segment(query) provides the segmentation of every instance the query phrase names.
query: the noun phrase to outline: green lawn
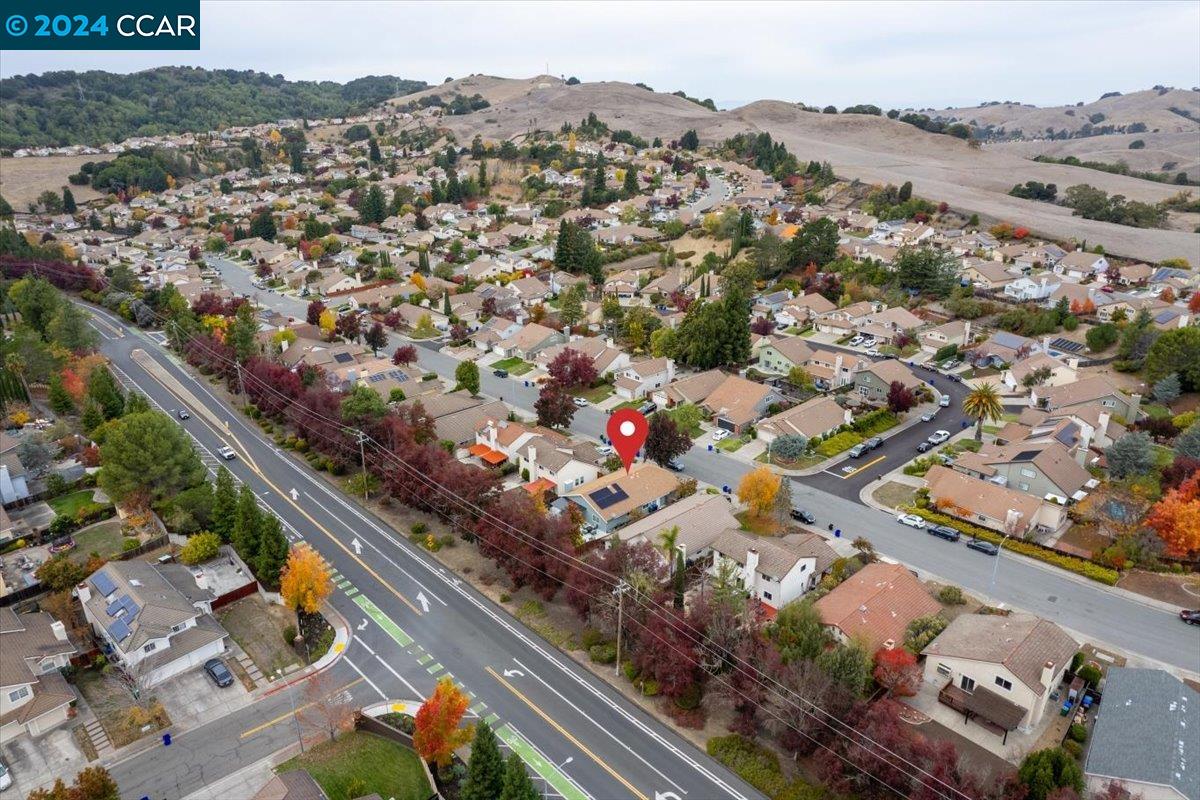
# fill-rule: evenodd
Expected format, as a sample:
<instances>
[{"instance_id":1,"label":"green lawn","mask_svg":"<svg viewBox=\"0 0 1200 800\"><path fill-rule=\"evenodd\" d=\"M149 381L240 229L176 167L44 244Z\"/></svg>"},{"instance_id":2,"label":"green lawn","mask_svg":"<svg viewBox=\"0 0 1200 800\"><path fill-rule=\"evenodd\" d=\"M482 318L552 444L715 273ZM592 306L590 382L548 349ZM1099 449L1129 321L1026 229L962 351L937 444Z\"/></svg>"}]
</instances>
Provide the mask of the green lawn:
<instances>
[{"instance_id":1,"label":"green lawn","mask_svg":"<svg viewBox=\"0 0 1200 800\"><path fill-rule=\"evenodd\" d=\"M614 407L612 410L625 409L625 408L632 409L640 409L647 401L644 399L636 399L634 400L626 401Z\"/></svg>"},{"instance_id":2,"label":"green lawn","mask_svg":"<svg viewBox=\"0 0 1200 800\"><path fill-rule=\"evenodd\" d=\"M773 454L768 460L768 452L764 451L755 458L755 461L766 464L771 464L782 467L786 469L806 469L822 462L825 458L814 453L810 453L806 454L796 461L788 461Z\"/></svg>"},{"instance_id":3,"label":"green lawn","mask_svg":"<svg viewBox=\"0 0 1200 800\"><path fill-rule=\"evenodd\" d=\"M747 443L747 439L740 437L730 436L717 444L717 448L726 452L735 452Z\"/></svg>"},{"instance_id":4,"label":"green lawn","mask_svg":"<svg viewBox=\"0 0 1200 800\"><path fill-rule=\"evenodd\" d=\"M74 518L80 509L93 505L101 505L93 501L94 489L84 489L58 496L47 502L57 515Z\"/></svg>"},{"instance_id":5,"label":"green lawn","mask_svg":"<svg viewBox=\"0 0 1200 800\"><path fill-rule=\"evenodd\" d=\"M704 432L698 421L703 418L703 413L693 405L684 403L669 409L664 409L655 413L662 413L674 420L679 427L693 439L701 436ZM691 418L686 420L683 418Z\"/></svg>"},{"instance_id":6,"label":"green lawn","mask_svg":"<svg viewBox=\"0 0 1200 800\"><path fill-rule=\"evenodd\" d=\"M533 365L516 356L493 363L491 369L504 369L511 375L521 375L526 373L533 369Z\"/></svg>"},{"instance_id":7,"label":"green lawn","mask_svg":"<svg viewBox=\"0 0 1200 800\"><path fill-rule=\"evenodd\" d=\"M600 386L591 388L581 392L576 392L576 395L582 397L594 405L604 401L614 394L614 387L610 384L601 384Z\"/></svg>"},{"instance_id":8,"label":"green lawn","mask_svg":"<svg viewBox=\"0 0 1200 800\"><path fill-rule=\"evenodd\" d=\"M111 519L81 532L77 532L72 536L77 545L71 552L73 560L77 560L81 563L85 562L92 552L96 552L102 557L107 558L120 554L123 549L123 539L121 522L117 519Z\"/></svg>"},{"instance_id":9,"label":"green lawn","mask_svg":"<svg viewBox=\"0 0 1200 800\"><path fill-rule=\"evenodd\" d=\"M414 751L390 740L367 733L355 731L344 734L334 741L321 744L277 767L279 773L305 768L332 800L344 800L372 793L396 800L427 800L432 791Z\"/></svg>"}]
</instances>

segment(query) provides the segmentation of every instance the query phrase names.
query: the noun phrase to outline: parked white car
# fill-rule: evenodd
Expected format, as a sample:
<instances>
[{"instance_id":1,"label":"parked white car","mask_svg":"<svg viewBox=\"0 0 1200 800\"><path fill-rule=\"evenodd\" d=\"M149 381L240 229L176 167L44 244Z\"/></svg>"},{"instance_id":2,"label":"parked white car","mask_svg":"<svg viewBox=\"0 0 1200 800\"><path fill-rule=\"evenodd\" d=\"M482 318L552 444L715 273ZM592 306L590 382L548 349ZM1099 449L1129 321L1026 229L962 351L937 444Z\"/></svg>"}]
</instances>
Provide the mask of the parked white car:
<instances>
[{"instance_id":1,"label":"parked white car","mask_svg":"<svg viewBox=\"0 0 1200 800\"><path fill-rule=\"evenodd\" d=\"M218 455L225 460L232 460L237 457L235 452L230 446L224 446L217 451Z\"/></svg>"},{"instance_id":2,"label":"parked white car","mask_svg":"<svg viewBox=\"0 0 1200 800\"><path fill-rule=\"evenodd\" d=\"M950 399L949 395L942 394L939 400L939 407L950 407Z\"/></svg>"},{"instance_id":3,"label":"parked white car","mask_svg":"<svg viewBox=\"0 0 1200 800\"><path fill-rule=\"evenodd\" d=\"M582 397L577 397L573 399L574 406L581 408L585 407L589 405L589 401Z\"/></svg>"},{"instance_id":4,"label":"parked white car","mask_svg":"<svg viewBox=\"0 0 1200 800\"><path fill-rule=\"evenodd\" d=\"M897 517L897 521L904 525L919 529L924 529L926 524L924 519L918 516L911 514L902 514Z\"/></svg>"},{"instance_id":5,"label":"parked white car","mask_svg":"<svg viewBox=\"0 0 1200 800\"><path fill-rule=\"evenodd\" d=\"M945 430L939 430L928 437L927 441L934 445L940 444L948 440L952 434Z\"/></svg>"},{"instance_id":6,"label":"parked white car","mask_svg":"<svg viewBox=\"0 0 1200 800\"><path fill-rule=\"evenodd\" d=\"M848 346L853 347L857 347L863 343L863 336L855 336L848 342Z\"/></svg>"},{"instance_id":7,"label":"parked white car","mask_svg":"<svg viewBox=\"0 0 1200 800\"><path fill-rule=\"evenodd\" d=\"M730 432L725 429L717 429L712 435L713 442L719 442L723 440L729 436Z\"/></svg>"}]
</instances>

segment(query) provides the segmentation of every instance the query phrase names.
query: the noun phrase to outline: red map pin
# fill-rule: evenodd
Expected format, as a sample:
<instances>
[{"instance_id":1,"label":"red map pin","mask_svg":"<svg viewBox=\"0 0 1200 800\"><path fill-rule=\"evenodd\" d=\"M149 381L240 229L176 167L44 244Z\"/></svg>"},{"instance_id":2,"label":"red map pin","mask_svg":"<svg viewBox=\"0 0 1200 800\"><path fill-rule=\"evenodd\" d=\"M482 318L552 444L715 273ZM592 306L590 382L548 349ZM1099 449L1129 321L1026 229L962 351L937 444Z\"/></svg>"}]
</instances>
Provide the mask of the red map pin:
<instances>
[{"instance_id":1,"label":"red map pin","mask_svg":"<svg viewBox=\"0 0 1200 800\"><path fill-rule=\"evenodd\" d=\"M628 473L635 457L645 442L648 434L648 424L644 415L638 411L627 408L618 410L611 414L607 424L607 436L620 457Z\"/></svg>"}]
</instances>

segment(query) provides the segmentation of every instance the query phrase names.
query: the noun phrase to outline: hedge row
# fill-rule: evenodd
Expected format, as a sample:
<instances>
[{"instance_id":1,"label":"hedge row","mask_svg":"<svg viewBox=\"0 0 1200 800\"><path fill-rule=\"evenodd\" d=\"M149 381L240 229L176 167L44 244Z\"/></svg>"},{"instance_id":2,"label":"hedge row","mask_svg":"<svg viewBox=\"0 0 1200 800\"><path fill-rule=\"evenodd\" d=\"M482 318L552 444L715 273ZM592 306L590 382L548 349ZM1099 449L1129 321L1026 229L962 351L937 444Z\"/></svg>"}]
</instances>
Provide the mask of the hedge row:
<instances>
[{"instance_id":1,"label":"hedge row","mask_svg":"<svg viewBox=\"0 0 1200 800\"><path fill-rule=\"evenodd\" d=\"M867 437L878 435L898 425L899 419L895 413L888 409L878 409L861 416L852 423L853 430Z\"/></svg>"},{"instance_id":2,"label":"hedge row","mask_svg":"<svg viewBox=\"0 0 1200 800\"><path fill-rule=\"evenodd\" d=\"M733 734L710 738L707 743L707 752L772 800L822 800L829 795L822 787L811 785L798 778L790 779L783 775L777 755L744 736Z\"/></svg>"},{"instance_id":3,"label":"hedge row","mask_svg":"<svg viewBox=\"0 0 1200 800\"><path fill-rule=\"evenodd\" d=\"M1120 576L1119 572L1084 559L1062 553L1035 543L1013 538L1009 538L1003 546L1007 549L1064 569L1110 586L1116 584ZM1004 537L997 532L968 523L954 517L927 509L913 506L906 509L930 522L947 525L973 537L997 544L1004 542Z\"/></svg>"},{"instance_id":4,"label":"hedge row","mask_svg":"<svg viewBox=\"0 0 1200 800\"><path fill-rule=\"evenodd\" d=\"M860 443L864 440L863 436L852 431L844 431L844 432L836 434L825 440L815 447L815 451L820 455L827 458L834 456Z\"/></svg>"}]
</instances>

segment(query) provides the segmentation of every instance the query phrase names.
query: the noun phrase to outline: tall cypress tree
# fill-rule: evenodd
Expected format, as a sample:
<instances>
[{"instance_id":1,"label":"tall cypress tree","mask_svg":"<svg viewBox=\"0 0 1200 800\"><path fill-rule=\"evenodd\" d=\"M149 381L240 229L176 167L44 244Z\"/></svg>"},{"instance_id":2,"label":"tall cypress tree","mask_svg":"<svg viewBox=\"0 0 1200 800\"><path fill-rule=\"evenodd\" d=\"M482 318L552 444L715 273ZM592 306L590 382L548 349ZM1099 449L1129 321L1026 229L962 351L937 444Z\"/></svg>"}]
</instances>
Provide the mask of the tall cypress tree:
<instances>
[{"instance_id":1,"label":"tall cypress tree","mask_svg":"<svg viewBox=\"0 0 1200 800\"><path fill-rule=\"evenodd\" d=\"M64 187L62 195L63 205L64 211L69 214L74 214L77 210L77 205L70 187Z\"/></svg>"},{"instance_id":2,"label":"tall cypress tree","mask_svg":"<svg viewBox=\"0 0 1200 800\"><path fill-rule=\"evenodd\" d=\"M237 500L237 493L232 476L228 469L223 466L218 469L214 490L210 529L218 534L223 542L227 544L231 541L236 512Z\"/></svg>"},{"instance_id":3,"label":"tall cypress tree","mask_svg":"<svg viewBox=\"0 0 1200 800\"><path fill-rule=\"evenodd\" d=\"M505 780L505 766L494 734L486 721L481 721L477 724L467 769L467 776L460 797L464 800L492 800L502 795Z\"/></svg>"},{"instance_id":4,"label":"tall cypress tree","mask_svg":"<svg viewBox=\"0 0 1200 800\"><path fill-rule=\"evenodd\" d=\"M231 541L237 553L248 566L256 563L262 525L261 514L254 495L247 484L243 484L237 500L233 528L231 534Z\"/></svg>"},{"instance_id":5,"label":"tall cypress tree","mask_svg":"<svg viewBox=\"0 0 1200 800\"><path fill-rule=\"evenodd\" d=\"M426 248L422 247L419 251L418 256L417 272L427 275L430 273L429 258L428 252Z\"/></svg>"},{"instance_id":6,"label":"tall cypress tree","mask_svg":"<svg viewBox=\"0 0 1200 800\"><path fill-rule=\"evenodd\" d=\"M528 774L524 764L519 755L512 753L506 763L502 788L498 800L541 800L541 796L538 792Z\"/></svg>"},{"instance_id":7,"label":"tall cypress tree","mask_svg":"<svg viewBox=\"0 0 1200 800\"><path fill-rule=\"evenodd\" d=\"M256 577L268 589L276 589L279 584L280 573L288 557L289 544L283 532L280 520L273 514L268 513L262 517L257 551L253 567Z\"/></svg>"},{"instance_id":8,"label":"tall cypress tree","mask_svg":"<svg viewBox=\"0 0 1200 800\"><path fill-rule=\"evenodd\" d=\"M123 415L125 402L119 387L111 373L106 366L97 366L90 374L87 387L87 397L95 402L99 407L105 419L112 419Z\"/></svg>"}]
</instances>

